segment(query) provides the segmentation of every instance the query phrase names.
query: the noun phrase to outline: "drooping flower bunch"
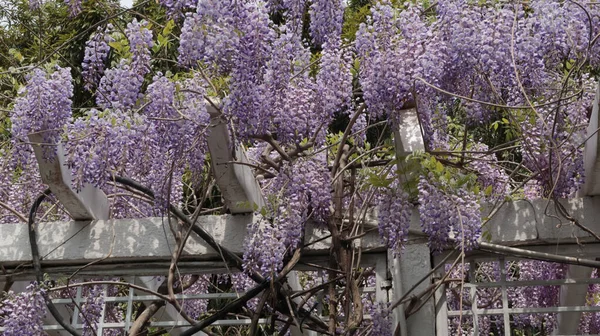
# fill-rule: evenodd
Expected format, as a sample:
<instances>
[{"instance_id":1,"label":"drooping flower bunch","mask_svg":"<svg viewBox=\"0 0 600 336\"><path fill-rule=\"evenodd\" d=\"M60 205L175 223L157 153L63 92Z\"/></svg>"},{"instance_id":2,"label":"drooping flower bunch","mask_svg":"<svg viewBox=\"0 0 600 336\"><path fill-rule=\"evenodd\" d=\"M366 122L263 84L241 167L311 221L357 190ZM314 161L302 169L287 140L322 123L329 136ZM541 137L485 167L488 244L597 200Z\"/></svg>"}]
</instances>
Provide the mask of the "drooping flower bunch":
<instances>
[{"instance_id":1,"label":"drooping flower bunch","mask_svg":"<svg viewBox=\"0 0 600 336\"><path fill-rule=\"evenodd\" d=\"M196 7L198 0L162 0L158 2L165 8L169 17L176 19L182 17L185 10L197 8Z\"/></svg>"},{"instance_id":2,"label":"drooping flower bunch","mask_svg":"<svg viewBox=\"0 0 600 336\"><path fill-rule=\"evenodd\" d=\"M135 106L141 97L140 89L143 83L143 76L135 72L133 68L125 60L121 60L118 66L107 70L101 79L96 94L96 102L98 106L102 108L123 109L129 109Z\"/></svg>"},{"instance_id":3,"label":"drooping flower bunch","mask_svg":"<svg viewBox=\"0 0 600 336\"><path fill-rule=\"evenodd\" d=\"M132 55L131 60L131 68L133 72L143 77L150 71L151 55L150 51L153 45L153 40L152 31L148 29L148 23L144 20L138 22L135 18L134 20L128 24L125 30L125 35L127 36L129 43L130 51Z\"/></svg>"},{"instance_id":4,"label":"drooping flower bunch","mask_svg":"<svg viewBox=\"0 0 600 336\"><path fill-rule=\"evenodd\" d=\"M77 16L82 10L82 0L65 0L65 4L67 5L69 9L69 13L71 17Z\"/></svg>"},{"instance_id":5,"label":"drooping flower bunch","mask_svg":"<svg viewBox=\"0 0 600 336\"><path fill-rule=\"evenodd\" d=\"M419 181L418 187L419 209L419 215L423 232L427 233L429 237L429 246L432 251L441 251L450 245L449 240L452 236L460 247L468 251L476 247L481 234L481 215L480 206L478 202L478 196L471 191L463 189L453 190L451 193L443 187L427 178L422 177Z\"/></svg>"},{"instance_id":6,"label":"drooping flower bunch","mask_svg":"<svg viewBox=\"0 0 600 336\"><path fill-rule=\"evenodd\" d=\"M27 84L21 94L16 100L11 118L12 124L12 133L15 141L29 142L28 137L30 133L41 133L45 143L57 143L63 127L71 115L73 88L70 68L64 68L56 67L53 71L47 72L41 69L34 69L28 77Z\"/></svg>"},{"instance_id":7,"label":"drooping flower bunch","mask_svg":"<svg viewBox=\"0 0 600 336\"><path fill-rule=\"evenodd\" d=\"M97 86L104 73L105 65L110 49L109 43L115 40L109 35L113 28L111 24L107 24L106 28L98 27L96 32L92 35L86 43L85 54L82 64L82 77L85 83L84 88L90 91Z\"/></svg>"},{"instance_id":8,"label":"drooping flower bunch","mask_svg":"<svg viewBox=\"0 0 600 336\"><path fill-rule=\"evenodd\" d=\"M151 149L155 147L154 139L148 135L153 132L151 125L146 124L144 118L138 115L130 115L119 110L110 110L100 111L92 109L83 117L72 121L68 126L68 134L70 141L66 143L67 163L74 171L75 178L74 183L77 188L81 188L84 183L90 183L96 186L103 186L106 182L111 180L111 174L121 174L126 171L128 167L135 167L140 170L147 165L149 154L142 149Z\"/></svg>"},{"instance_id":9,"label":"drooping flower bunch","mask_svg":"<svg viewBox=\"0 0 600 336\"><path fill-rule=\"evenodd\" d=\"M82 335L87 336L95 335L96 333L102 310L104 303L104 291L101 285L95 285L88 289L85 295L85 301L81 305L81 310L78 317L81 319L83 326L83 331Z\"/></svg>"},{"instance_id":10,"label":"drooping flower bunch","mask_svg":"<svg viewBox=\"0 0 600 336\"><path fill-rule=\"evenodd\" d=\"M519 287L509 294L514 307L553 307L558 305L560 290L560 286L528 286L524 287ZM562 264L529 260L523 260L518 263L519 274L518 280L523 281L553 279L562 279L565 277L567 266ZM531 325L529 326L539 327L543 324L545 329L550 330L556 328L556 314L522 314L514 316L515 323L520 326Z\"/></svg>"},{"instance_id":11,"label":"drooping flower bunch","mask_svg":"<svg viewBox=\"0 0 600 336\"><path fill-rule=\"evenodd\" d=\"M396 254L401 253L403 246L407 239L411 215L413 208L412 204L409 202L407 193L403 191L397 180L391 184L389 188L384 189L378 196L378 227L380 236L386 245Z\"/></svg>"},{"instance_id":12,"label":"drooping flower bunch","mask_svg":"<svg viewBox=\"0 0 600 336\"><path fill-rule=\"evenodd\" d=\"M46 306L44 296L44 289L34 283L27 286L26 290L15 295L12 291L8 293L8 297L1 302L0 307L0 326L5 328L3 335L8 336L40 336L45 335L43 329L43 319L46 314Z\"/></svg>"},{"instance_id":13,"label":"drooping flower bunch","mask_svg":"<svg viewBox=\"0 0 600 336\"><path fill-rule=\"evenodd\" d=\"M371 15L365 24L361 24L356 40L356 46L360 62L360 82L369 111L370 115L376 118L399 111L405 104L414 100L412 94L415 77L422 77L435 84L440 78L446 61L445 54L445 42L440 40L433 32L436 27L426 24L426 18L420 15L419 8L413 6L401 12L386 1L382 1L372 6Z\"/></svg>"},{"instance_id":14,"label":"drooping flower bunch","mask_svg":"<svg viewBox=\"0 0 600 336\"><path fill-rule=\"evenodd\" d=\"M332 39L336 39L341 35L343 22L343 13L345 6L345 1L337 0L322 0L320 1L312 1L309 11L310 17L310 29L313 43L319 46Z\"/></svg>"},{"instance_id":15,"label":"drooping flower bunch","mask_svg":"<svg viewBox=\"0 0 600 336\"><path fill-rule=\"evenodd\" d=\"M305 226L310 218L317 224L323 225L328 218L331 204L330 175L323 165L325 158L319 154L310 158L304 159L294 165L283 167L278 176L265 190L267 199L274 202L268 205L274 219L270 220L264 218L251 224L245 241L244 260L246 269L257 268L266 276L271 276L283 267L283 260L287 254L297 248L302 241Z\"/></svg>"}]
</instances>

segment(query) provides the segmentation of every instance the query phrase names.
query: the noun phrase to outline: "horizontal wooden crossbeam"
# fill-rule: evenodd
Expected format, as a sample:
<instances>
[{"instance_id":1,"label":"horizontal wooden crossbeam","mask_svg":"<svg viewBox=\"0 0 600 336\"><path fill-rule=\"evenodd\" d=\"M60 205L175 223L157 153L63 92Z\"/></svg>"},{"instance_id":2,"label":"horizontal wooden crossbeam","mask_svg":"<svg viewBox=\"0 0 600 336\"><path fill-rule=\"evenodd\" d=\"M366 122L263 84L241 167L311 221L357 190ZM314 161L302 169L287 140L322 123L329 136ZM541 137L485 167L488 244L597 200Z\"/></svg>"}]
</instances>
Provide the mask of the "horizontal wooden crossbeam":
<instances>
[{"instance_id":1,"label":"horizontal wooden crossbeam","mask_svg":"<svg viewBox=\"0 0 600 336\"><path fill-rule=\"evenodd\" d=\"M167 218L98 220L85 222L44 222L36 224L37 228L38 244L45 272L61 272L95 262L93 269L100 270L115 275L128 273L119 266L127 265L138 275L142 269L163 270L152 274L161 274L168 269L175 243ZM209 232L222 247L241 255L248 225L256 218L252 215L201 216L197 223ZM18 272L31 263L31 254L26 223L0 225L0 263L6 270ZM192 233L186 244L180 266L187 264L195 268L197 274L200 270L200 266L205 267L204 272L224 268L223 259L219 253L211 248L197 236ZM330 241L326 233L309 225L306 232L306 254L314 258L320 256L329 256ZM360 240L364 252L385 252L386 248L380 242L377 232L372 231Z\"/></svg>"}]
</instances>

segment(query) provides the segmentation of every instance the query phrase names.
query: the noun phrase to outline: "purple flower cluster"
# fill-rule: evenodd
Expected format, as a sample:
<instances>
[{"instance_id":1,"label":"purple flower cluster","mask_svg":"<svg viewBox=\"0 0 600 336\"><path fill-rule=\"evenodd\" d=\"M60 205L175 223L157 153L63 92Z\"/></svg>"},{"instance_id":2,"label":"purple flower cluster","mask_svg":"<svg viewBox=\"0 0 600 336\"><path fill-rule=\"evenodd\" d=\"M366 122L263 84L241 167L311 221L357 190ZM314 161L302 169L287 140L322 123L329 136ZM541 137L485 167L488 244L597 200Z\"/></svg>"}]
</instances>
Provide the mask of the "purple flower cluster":
<instances>
[{"instance_id":1,"label":"purple flower cluster","mask_svg":"<svg viewBox=\"0 0 600 336\"><path fill-rule=\"evenodd\" d=\"M70 68L57 68L50 73L38 68L34 69L28 76L27 83L24 89L16 100L11 118L12 126L12 134L15 140L28 142L28 134L37 132L41 132L45 143L58 143L62 129L71 115L73 88Z\"/></svg>"},{"instance_id":2,"label":"purple flower cluster","mask_svg":"<svg viewBox=\"0 0 600 336\"><path fill-rule=\"evenodd\" d=\"M71 17L74 17L78 15L82 10L82 0L64 0L69 9L69 13Z\"/></svg>"},{"instance_id":3,"label":"purple flower cluster","mask_svg":"<svg viewBox=\"0 0 600 336\"><path fill-rule=\"evenodd\" d=\"M137 19L133 19L133 21L127 24L127 28L124 30L129 42L130 51L132 55L131 64L131 69L134 73L143 77L150 71L151 59L151 53L150 51L153 45L152 35L152 31L148 29L148 23L144 20L138 22Z\"/></svg>"},{"instance_id":4,"label":"purple flower cluster","mask_svg":"<svg viewBox=\"0 0 600 336\"><path fill-rule=\"evenodd\" d=\"M356 40L356 47L360 61L360 80L370 115L377 118L389 113L397 111L406 103L414 100L412 93L416 75L420 76L431 82L435 83L440 79L446 61L445 54L445 42L441 40L434 34L435 26L428 25L420 13L419 8L412 6L402 12L395 8L388 1L382 1L372 7L370 16L365 24L361 24Z\"/></svg>"},{"instance_id":5,"label":"purple flower cluster","mask_svg":"<svg viewBox=\"0 0 600 336\"><path fill-rule=\"evenodd\" d=\"M310 31L314 45L320 46L329 40L335 39L339 39L342 29L345 6L346 2L342 0L320 0L312 2L309 9L310 21Z\"/></svg>"},{"instance_id":6,"label":"purple flower cluster","mask_svg":"<svg viewBox=\"0 0 600 336\"><path fill-rule=\"evenodd\" d=\"M497 162L498 160L494 154L487 154L483 155L477 155L470 164L474 171L477 172L479 185L480 184L485 192L490 187L492 192L488 195L483 195L489 199L488 200L493 201L499 198L502 198L508 194L510 185L509 184L509 179L505 172ZM485 152L489 150L488 146L484 144L478 143L471 148L472 151Z\"/></svg>"},{"instance_id":7,"label":"purple flower cluster","mask_svg":"<svg viewBox=\"0 0 600 336\"><path fill-rule=\"evenodd\" d=\"M392 329L391 311L389 309L389 304L380 303L372 306L369 312L371 316L372 323L372 327L370 335L377 336L389 336L393 334Z\"/></svg>"},{"instance_id":8,"label":"purple flower cluster","mask_svg":"<svg viewBox=\"0 0 600 336\"><path fill-rule=\"evenodd\" d=\"M85 301L81 305L81 310L79 314L79 317L83 325L83 331L82 336L89 336L96 335L97 328L101 315L104 303L104 292L102 286L98 285L93 285L90 289L86 290L85 297Z\"/></svg>"},{"instance_id":9,"label":"purple flower cluster","mask_svg":"<svg viewBox=\"0 0 600 336\"><path fill-rule=\"evenodd\" d=\"M271 50L270 45L275 37L275 33L269 25L269 18L267 9L263 3L246 3L238 12L238 20L243 20L244 24L237 23L238 29L243 33L240 37L238 49L233 58L235 64L231 72L230 93L224 103L224 111L238 119L238 133L241 138L246 138L252 135L266 133L268 124L268 106L264 106L262 82L266 64L270 57Z\"/></svg>"},{"instance_id":10,"label":"purple flower cluster","mask_svg":"<svg viewBox=\"0 0 600 336\"><path fill-rule=\"evenodd\" d=\"M206 149L205 143L209 118L204 99L204 89L197 76L180 83L179 90L183 90L180 97L176 97L176 84L159 73L150 84L146 93L144 113L153 131L151 135L154 139L155 149L155 159L149 163L152 167L150 171L143 179L148 185L153 187L159 208L166 208L168 198L175 200L172 195L180 195L182 191L181 179L185 169L191 171L193 182L197 185L201 181Z\"/></svg>"},{"instance_id":11,"label":"purple flower cluster","mask_svg":"<svg viewBox=\"0 0 600 336\"><path fill-rule=\"evenodd\" d=\"M203 314L207 312L208 305L209 301L206 299L185 299L182 304L183 308L188 315L194 319L199 319ZM183 294L204 294L209 292L209 287L211 284L210 280L210 276L206 275L202 275L189 287L183 291ZM183 281L184 283L190 280L190 276L184 276Z\"/></svg>"},{"instance_id":12,"label":"purple flower cluster","mask_svg":"<svg viewBox=\"0 0 600 336\"><path fill-rule=\"evenodd\" d=\"M340 41L332 38L328 42L323 44L323 48L320 65L320 70L317 76L316 81L318 93L324 96L320 100L324 104L320 107L324 109L322 120L332 120L336 111L352 108L352 86L353 77L351 71L353 56L349 49L342 49L340 45Z\"/></svg>"},{"instance_id":13,"label":"purple flower cluster","mask_svg":"<svg viewBox=\"0 0 600 336\"><path fill-rule=\"evenodd\" d=\"M549 197L553 195L559 197L568 197L574 194L584 182L583 150L582 145L585 141L588 119L586 106L590 106L593 99L593 84L588 81L584 88L583 96L575 100L563 102L560 106L553 104L535 110L540 117L535 119L535 123L523 131L524 135L523 148L523 165L537 174L535 178L542 191L540 196Z\"/></svg>"},{"instance_id":14,"label":"purple flower cluster","mask_svg":"<svg viewBox=\"0 0 600 336\"><path fill-rule=\"evenodd\" d=\"M44 290L34 283L28 286L24 292L17 294L9 292L7 298L4 299L0 305L0 325L5 328L3 335L8 336L41 336L46 334L43 330L43 319L46 314L46 306L44 296Z\"/></svg>"},{"instance_id":15,"label":"purple flower cluster","mask_svg":"<svg viewBox=\"0 0 600 336\"><path fill-rule=\"evenodd\" d=\"M246 270L256 269L269 278L283 267L283 260L287 253L296 249L301 242L305 225L310 216L317 223L324 223L328 218L331 204L330 175L324 157L316 155L311 158L299 159L293 166L287 165L281 169L280 173L265 191L269 199L273 200L273 204L268 205L269 211L273 216L272 220L263 219L250 224L244 245L244 266Z\"/></svg>"},{"instance_id":16,"label":"purple flower cluster","mask_svg":"<svg viewBox=\"0 0 600 336\"><path fill-rule=\"evenodd\" d=\"M512 302L514 307L518 308L527 307L553 307L558 306L560 290L560 286L527 286L525 287L518 287L513 290L509 291L509 298ZM523 260L518 263L519 274L518 281L539 280L564 279L566 271L566 266L562 264L530 260ZM545 330L553 330L556 326L556 314L521 314L513 316L514 322L517 326L524 327L524 326L541 327L543 325Z\"/></svg>"},{"instance_id":17,"label":"purple flower cluster","mask_svg":"<svg viewBox=\"0 0 600 336\"><path fill-rule=\"evenodd\" d=\"M179 55L178 61L182 66L195 67L199 61L209 64L215 63L220 70L227 71L231 69L235 63L235 54L239 53L244 31L243 26L257 28L259 32L268 25L259 25L251 20L258 18L248 11L253 7L252 3L230 0L198 0L197 13L187 13L180 38ZM266 13L266 8L262 11Z\"/></svg>"},{"instance_id":18,"label":"purple flower cluster","mask_svg":"<svg viewBox=\"0 0 600 336\"><path fill-rule=\"evenodd\" d=\"M458 245L468 251L476 247L481 234L481 213L477 195L469 191L462 189L454 190L453 193L443 190L437 185L429 181L427 178L421 177L418 185L419 197L419 210L421 225L423 232L427 233L429 237L429 245L433 252L439 252L448 246L448 240L451 235L456 239Z\"/></svg>"},{"instance_id":19,"label":"purple flower cluster","mask_svg":"<svg viewBox=\"0 0 600 336\"><path fill-rule=\"evenodd\" d=\"M107 70L102 78L96 92L96 102L100 108L124 109L124 110L133 108L141 97L140 91L144 80L143 75L136 72L132 66L128 64L126 60L121 60L118 66Z\"/></svg>"},{"instance_id":20,"label":"purple flower cluster","mask_svg":"<svg viewBox=\"0 0 600 336\"><path fill-rule=\"evenodd\" d=\"M111 173L122 175L129 167L134 167L139 172L149 169L148 163L155 159L154 153L155 143L151 134L155 132L143 117L122 112L118 110L106 110L102 112L92 109L82 118L75 119L68 127L67 134L70 141L66 143L67 163L74 173L74 186L78 189L82 187L84 183L90 183L96 186L103 186L110 178Z\"/></svg>"},{"instance_id":21,"label":"purple flower cluster","mask_svg":"<svg viewBox=\"0 0 600 336\"><path fill-rule=\"evenodd\" d=\"M40 8L45 2L45 0L29 0L28 2L30 10L33 11L40 9Z\"/></svg>"},{"instance_id":22,"label":"purple flower cluster","mask_svg":"<svg viewBox=\"0 0 600 336\"><path fill-rule=\"evenodd\" d=\"M587 312L583 314L580 324L578 334L585 334L587 335L600 334L600 312ZM600 284L590 284L588 288L587 299L587 304L590 306L600 306ZM592 278L599 278L598 270L594 270L592 274Z\"/></svg>"},{"instance_id":23,"label":"purple flower cluster","mask_svg":"<svg viewBox=\"0 0 600 336\"><path fill-rule=\"evenodd\" d=\"M90 39L86 43L84 59L82 63L82 77L85 83L84 88L91 92L93 88L95 88L104 73L105 65L110 49L109 43L115 40L109 35L112 30L112 25L108 24L105 29L99 27L95 33L91 35Z\"/></svg>"},{"instance_id":24,"label":"purple flower cluster","mask_svg":"<svg viewBox=\"0 0 600 336\"><path fill-rule=\"evenodd\" d=\"M283 267L283 259L288 251L287 247L284 243L290 235L289 229L294 229L294 227L277 227L277 223L273 223L266 219L260 217L260 220L255 220L249 225L244 244L244 253L243 257L244 263L244 269L249 272L253 270L259 271L262 275L268 278L273 278ZM295 231L293 234L297 235ZM300 225L295 226L300 227Z\"/></svg>"},{"instance_id":25,"label":"purple flower cluster","mask_svg":"<svg viewBox=\"0 0 600 336\"><path fill-rule=\"evenodd\" d=\"M159 2L161 6L165 7L167 14L169 17L177 19L183 16L184 11L190 9L196 8L198 0L160 0Z\"/></svg>"},{"instance_id":26,"label":"purple flower cluster","mask_svg":"<svg viewBox=\"0 0 600 336\"><path fill-rule=\"evenodd\" d=\"M378 225L379 233L384 243L396 254L401 253L404 244L407 240L413 206L408 200L408 195L402 189L399 183L395 182L388 188L383 190L378 197Z\"/></svg>"}]
</instances>

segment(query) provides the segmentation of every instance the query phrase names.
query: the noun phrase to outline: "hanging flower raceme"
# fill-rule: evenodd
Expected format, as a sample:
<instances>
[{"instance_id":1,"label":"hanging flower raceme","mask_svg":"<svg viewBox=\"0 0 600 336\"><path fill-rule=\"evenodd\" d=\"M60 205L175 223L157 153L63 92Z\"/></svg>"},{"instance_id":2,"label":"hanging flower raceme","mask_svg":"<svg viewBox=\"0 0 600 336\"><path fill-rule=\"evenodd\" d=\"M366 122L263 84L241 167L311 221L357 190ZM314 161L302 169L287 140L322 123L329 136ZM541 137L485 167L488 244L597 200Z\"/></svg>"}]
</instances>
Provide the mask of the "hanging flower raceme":
<instances>
[{"instance_id":1,"label":"hanging flower raceme","mask_svg":"<svg viewBox=\"0 0 600 336\"><path fill-rule=\"evenodd\" d=\"M408 201L408 196L402 189L397 179L387 188L383 190L378 196L378 227L380 236L385 244L396 254L401 253L403 246L407 239L411 215L413 208L412 204Z\"/></svg>"},{"instance_id":2,"label":"hanging flower raceme","mask_svg":"<svg viewBox=\"0 0 600 336\"><path fill-rule=\"evenodd\" d=\"M131 62L131 70L135 73L143 77L150 71L151 55L150 51L153 45L152 35L152 31L148 29L148 23L144 20L138 22L135 18L133 21L128 24L124 34L127 36L129 43L130 51L132 55Z\"/></svg>"},{"instance_id":3,"label":"hanging flower raceme","mask_svg":"<svg viewBox=\"0 0 600 336\"><path fill-rule=\"evenodd\" d=\"M171 18L178 19L182 17L185 10L192 9L196 8L198 0L159 0L159 4L165 8L167 12L167 15Z\"/></svg>"},{"instance_id":4,"label":"hanging flower raceme","mask_svg":"<svg viewBox=\"0 0 600 336\"><path fill-rule=\"evenodd\" d=\"M69 13L71 17L74 17L78 15L82 10L82 0L64 0L69 9Z\"/></svg>"},{"instance_id":5,"label":"hanging flower raceme","mask_svg":"<svg viewBox=\"0 0 600 336\"><path fill-rule=\"evenodd\" d=\"M10 291L5 299L0 304L0 326L5 328L3 336L41 336L46 334L43 330L43 319L46 314L46 306L44 296L44 289L34 283L26 287L26 291L16 294Z\"/></svg>"},{"instance_id":6,"label":"hanging flower raceme","mask_svg":"<svg viewBox=\"0 0 600 336\"><path fill-rule=\"evenodd\" d=\"M101 317L102 310L104 303L104 292L101 285L95 285L88 289L86 287L85 300L80 306L81 310L79 314L79 318L83 323L83 336L89 336L96 335L96 331L98 330L98 324Z\"/></svg>"},{"instance_id":7,"label":"hanging flower raceme","mask_svg":"<svg viewBox=\"0 0 600 336\"><path fill-rule=\"evenodd\" d=\"M468 251L478 246L478 241L481 235L481 213L477 195L470 191L464 189L450 190L443 189L425 177L421 177L419 181L418 188L419 212L422 230L428 235L430 248L435 252L440 252L450 245L449 238L453 237L460 248Z\"/></svg>"},{"instance_id":8,"label":"hanging flower raceme","mask_svg":"<svg viewBox=\"0 0 600 336\"><path fill-rule=\"evenodd\" d=\"M416 6L412 6L402 11L397 10L387 1L382 1L373 6L366 23L361 24L356 39L356 48L360 61L360 79L361 85L370 115L376 118L400 110L404 104L413 100L413 86L417 77L421 77L434 83L440 79L446 59L444 54L445 48L445 43L437 38L434 27L427 23Z\"/></svg>"},{"instance_id":9,"label":"hanging flower raceme","mask_svg":"<svg viewBox=\"0 0 600 336\"><path fill-rule=\"evenodd\" d=\"M48 72L38 68L34 69L28 76L27 83L16 100L11 118L13 138L17 147L15 152L16 156L29 149L19 145L19 141L29 142L28 135L32 133L40 133L44 143L54 144L58 142L64 126L71 115L73 88L70 68L62 68L58 67ZM43 146L44 150L53 150L54 146Z\"/></svg>"},{"instance_id":10,"label":"hanging flower raceme","mask_svg":"<svg viewBox=\"0 0 600 336\"><path fill-rule=\"evenodd\" d=\"M352 50L350 47L342 48L340 38L330 38L323 45L323 49L321 57L320 70L316 77L317 89L322 102L323 115L322 120L333 120L335 112L341 111L348 112L352 106L353 86L352 84L353 78L351 71L353 59Z\"/></svg>"},{"instance_id":11,"label":"hanging flower raceme","mask_svg":"<svg viewBox=\"0 0 600 336\"><path fill-rule=\"evenodd\" d=\"M82 63L82 77L85 83L84 88L89 91L92 91L97 85L104 73L105 65L110 49L109 43L115 40L109 35L112 30L112 25L108 24L105 29L98 27L97 30L86 43L84 59Z\"/></svg>"},{"instance_id":12,"label":"hanging flower raceme","mask_svg":"<svg viewBox=\"0 0 600 336\"><path fill-rule=\"evenodd\" d=\"M250 224L244 246L244 266L246 270L254 269L259 270L265 276L270 277L283 267L283 260L287 254L296 249L302 241L305 226L310 218L316 223L322 225L328 218L331 201L330 173L324 164L324 156L316 155L311 158L301 159L294 165L287 165L281 169L280 173L265 191L268 200L274 200L273 204L268 204L262 215L257 216L262 219ZM263 214L272 215L273 219L268 221Z\"/></svg>"},{"instance_id":13,"label":"hanging flower raceme","mask_svg":"<svg viewBox=\"0 0 600 336\"><path fill-rule=\"evenodd\" d=\"M342 0L321 0L317 1L312 1L309 11L310 19L310 31L314 45L319 46L331 39L337 39L340 37L342 30L344 10L346 2Z\"/></svg>"},{"instance_id":14,"label":"hanging flower raceme","mask_svg":"<svg viewBox=\"0 0 600 336\"><path fill-rule=\"evenodd\" d=\"M124 110L133 108L141 97L141 89L144 79L142 75L135 71L127 61L123 59L117 67L109 69L101 79L96 94L96 102L100 108L124 109Z\"/></svg>"},{"instance_id":15,"label":"hanging flower raceme","mask_svg":"<svg viewBox=\"0 0 600 336\"><path fill-rule=\"evenodd\" d=\"M74 173L74 184L77 189L81 188L85 182L99 187L103 186L106 182L111 180L111 174L126 175L125 172L133 170L140 173L149 170L149 163L161 158L153 155L156 150L156 131L152 125L148 123L145 117L113 109L101 111L93 109L86 113L84 117L75 119L69 124L67 132L69 140L66 144L67 163Z\"/></svg>"}]
</instances>

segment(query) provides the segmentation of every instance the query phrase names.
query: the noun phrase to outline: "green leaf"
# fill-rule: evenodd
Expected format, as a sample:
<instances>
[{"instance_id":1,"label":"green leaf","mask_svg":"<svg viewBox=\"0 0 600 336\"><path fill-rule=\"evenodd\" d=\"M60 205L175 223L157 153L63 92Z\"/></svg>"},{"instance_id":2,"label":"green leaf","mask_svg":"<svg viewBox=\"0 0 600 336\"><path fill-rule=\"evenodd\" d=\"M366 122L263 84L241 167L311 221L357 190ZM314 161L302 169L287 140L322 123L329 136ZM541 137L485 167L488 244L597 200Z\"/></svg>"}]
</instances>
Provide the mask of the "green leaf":
<instances>
[{"instance_id":1,"label":"green leaf","mask_svg":"<svg viewBox=\"0 0 600 336\"><path fill-rule=\"evenodd\" d=\"M393 181L384 178L379 175L374 173L370 173L369 176L368 180L370 184L376 187L388 187L391 183Z\"/></svg>"},{"instance_id":2,"label":"green leaf","mask_svg":"<svg viewBox=\"0 0 600 336\"><path fill-rule=\"evenodd\" d=\"M488 186L484 191L484 192L486 196L490 196L492 193L493 189L492 185Z\"/></svg>"},{"instance_id":3,"label":"green leaf","mask_svg":"<svg viewBox=\"0 0 600 336\"><path fill-rule=\"evenodd\" d=\"M166 23L166 24L162 32L162 35L166 36L170 34L175 26L174 20L172 19Z\"/></svg>"},{"instance_id":4,"label":"green leaf","mask_svg":"<svg viewBox=\"0 0 600 336\"><path fill-rule=\"evenodd\" d=\"M436 161L435 170L438 173L442 173L444 169L444 167L442 163L438 161Z\"/></svg>"},{"instance_id":5,"label":"green leaf","mask_svg":"<svg viewBox=\"0 0 600 336\"><path fill-rule=\"evenodd\" d=\"M117 51L119 53L121 53L123 50L124 45L123 44L121 41L113 41L108 43L110 47L111 47Z\"/></svg>"}]
</instances>

